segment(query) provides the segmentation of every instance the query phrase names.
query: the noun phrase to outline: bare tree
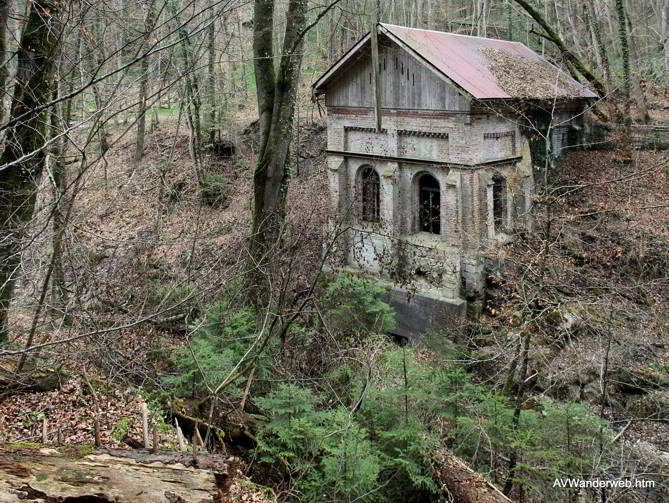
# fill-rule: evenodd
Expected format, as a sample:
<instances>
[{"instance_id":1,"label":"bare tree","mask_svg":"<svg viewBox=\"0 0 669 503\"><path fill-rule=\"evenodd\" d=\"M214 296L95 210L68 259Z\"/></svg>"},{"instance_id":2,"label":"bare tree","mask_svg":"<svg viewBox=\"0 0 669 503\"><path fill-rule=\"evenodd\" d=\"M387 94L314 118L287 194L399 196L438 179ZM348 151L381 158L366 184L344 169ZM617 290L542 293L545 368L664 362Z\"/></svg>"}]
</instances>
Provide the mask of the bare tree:
<instances>
[{"instance_id":1,"label":"bare tree","mask_svg":"<svg viewBox=\"0 0 669 503\"><path fill-rule=\"evenodd\" d=\"M259 271L267 266L267 254L279 238L281 227L285 217L286 190L290 175L288 161L289 143L292 133L296 94L302 59L301 51L306 23L307 0L290 0L286 17L286 27L283 36L283 46L278 57L274 43L275 0L254 0L254 41L253 48L258 104L260 144L254 176L254 210L251 247L254 268ZM255 280L261 279L263 275L255 274ZM279 62L275 70L275 56Z\"/></svg>"},{"instance_id":2,"label":"bare tree","mask_svg":"<svg viewBox=\"0 0 669 503\"><path fill-rule=\"evenodd\" d=\"M6 37L9 9L9 0L0 0L0 124L4 118L4 104L5 88L8 75L6 59L6 43Z\"/></svg>"},{"instance_id":3,"label":"bare tree","mask_svg":"<svg viewBox=\"0 0 669 503\"><path fill-rule=\"evenodd\" d=\"M605 87L597 77L592 72L565 44L559 33L555 31L538 11L526 0L515 0L541 27L544 32L543 36L555 45L568 63L576 69L595 89L600 96L607 95Z\"/></svg>"},{"instance_id":4,"label":"bare tree","mask_svg":"<svg viewBox=\"0 0 669 503\"><path fill-rule=\"evenodd\" d=\"M630 109L631 83L629 55L629 45L625 9L623 0L615 0L616 11L618 18L618 34L620 43L623 68L623 91L624 107L623 116L626 124L631 124Z\"/></svg>"},{"instance_id":5,"label":"bare tree","mask_svg":"<svg viewBox=\"0 0 669 503\"><path fill-rule=\"evenodd\" d=\"M145 129L147 105L147 93L149 77L149 60L148 56L141 60L141 70L139 98L139 105L137 123L137 132L136 145L134 159L135 163L139 163L143 155L145 136ZM153 28L156 22L155 5L155 0L148 0L146 7L146 11L144 25L144 45L148 47Z\"/></svg>"},{"instance_id":6,"label":"bare tree","mask_svg":"<svg viewBox=\"0 0 669 503\"><path fill-rule=\"evenodd\" d=\"M47 121L44 113L34 112L50 99L52 91L52 71L57 55L61 33L58 17L59 11L59 2L45 1L35 1L30 4L30 8L17 56L17 83L11 105L10 118L25 117L9 130L5 139L5 149L0 159L0 220L3 226L0 232L0 341L6 340L8 335L7 317L15 280L15 274L19 259L22 226L31 219L36 195L35 184L43 169L45 158L44 145Z\"/></svg>"},{"instance_id":7,"label":"bare tree","mask_svg":"<svg viewBox=\"0 0 669 503\"><path fill-rule=\"evenodd\" d=\"M667 73L669 74L669 0L664 0L664 4L662 10L662 28L663 40L664 54L665 68Z\"/></svg>"},{"instance_id":8,"label":"bare tree","mask_svg":"<svg viewBox=\"0 0 669 503\"><path fill-rule=\"evenodd\" d=\"M215 29L216 25L212 20L207 32L207 43L208 59L207 64L208 90L208 127L209 143L214 144L216 137L216 102L217 98L216 87L215 60L215 48L216 34ZM214 9L214 0L211 0L211 8Z\"/></svg>"}]
</instances>

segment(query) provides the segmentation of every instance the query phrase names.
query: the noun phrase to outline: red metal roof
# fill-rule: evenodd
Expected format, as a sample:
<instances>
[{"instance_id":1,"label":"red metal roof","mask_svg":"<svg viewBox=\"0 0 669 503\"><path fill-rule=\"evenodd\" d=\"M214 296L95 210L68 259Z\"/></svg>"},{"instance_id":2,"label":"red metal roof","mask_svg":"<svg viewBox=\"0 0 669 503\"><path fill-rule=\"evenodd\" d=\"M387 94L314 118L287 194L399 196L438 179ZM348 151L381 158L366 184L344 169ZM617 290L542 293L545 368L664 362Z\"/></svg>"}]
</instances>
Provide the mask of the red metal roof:
<instances>
[{"instance_id":1,"label":"red metal roof","mask_svg":"<svg viewBox=\"0 0 669 503\"><path fill-rule=\"evenodd\" d=\"M382 31L407 45L420 56L477 99L506 98L513 97L500 87L496 78L490 69L490 62L481 48L494 48L548 66L557 72L561 71L522 43L493 39L402 27L388 24L380 24ZM557 95L579 97L596 97L596 95L569 76L563 74L562 79L568 79L572 87L571 91L557 86ZM575 96L573 89L580 91Z\"/></svg>"},{"instance_id":2,"label":"red metal roof","mask_svg":"<svg viewBox=\"0 0 669 503\"><path fill-rule=\"evenodd\" d=\"M380 31L420 59L433 67L476 99L504 99L515 98L500 86L497 78L491 70L491 63L482 49L488 48L501 50L513 56L521 57L533 62L539 63L548 75L554 72L554 77L527 75L520 78L542 78L555 88L556 96L575 98L596 98L595 94L520 42L515 42L404 27L381 23ZM368 37L364 37L361 41L315 83L314 87L317 92L341 67L345 66L345 61L360 50ZM567 87L557 83L568 83ZM561 71L560 79L556 78Z\"/></svg>"}]
</instances>

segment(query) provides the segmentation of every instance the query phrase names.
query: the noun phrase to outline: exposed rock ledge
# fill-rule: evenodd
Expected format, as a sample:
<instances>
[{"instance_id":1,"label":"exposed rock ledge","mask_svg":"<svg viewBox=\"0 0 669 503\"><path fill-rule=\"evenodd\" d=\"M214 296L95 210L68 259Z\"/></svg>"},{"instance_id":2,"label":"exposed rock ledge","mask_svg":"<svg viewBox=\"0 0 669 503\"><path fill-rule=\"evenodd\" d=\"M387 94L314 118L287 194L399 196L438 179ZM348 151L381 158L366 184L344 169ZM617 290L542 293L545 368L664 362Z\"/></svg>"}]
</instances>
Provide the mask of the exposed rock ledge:
<instances>
[{"instance_id":1,"label":"exposed rock ledge","mask_svg":"<svg viewBox=\"0 0 669 503\"><path fill-rule=\"evenodd\" d=\"M27 502L62 503L82 502L103 503L233 503L243 494L245 501L267 503L275 501L270 491L253 485L240 474L238 460L215 455L166 452L153 454L145 450L137 451L103 450L85 455L81 450L72 449L22 448L0 445L0 503L23 503Z\"/></svg>"}]
</instances>

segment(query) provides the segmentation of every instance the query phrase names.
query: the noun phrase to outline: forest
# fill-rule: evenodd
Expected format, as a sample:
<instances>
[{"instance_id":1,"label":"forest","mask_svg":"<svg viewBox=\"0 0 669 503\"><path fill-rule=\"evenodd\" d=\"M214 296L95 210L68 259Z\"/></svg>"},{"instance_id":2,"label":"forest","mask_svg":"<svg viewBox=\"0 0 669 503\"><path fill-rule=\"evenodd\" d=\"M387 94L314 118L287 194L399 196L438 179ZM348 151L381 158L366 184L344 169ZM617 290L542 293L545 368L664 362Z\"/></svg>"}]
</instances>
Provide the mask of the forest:
<instances>
[{"instance_id":1,"label":"forest","mask_svg":"<svg viewBox=\"0 0 669 503\"><path fill-rule=\"evenodd\" d=\"M393 503L622 503L669 502L669 0L0 0L0 501ZM521 129L531 150L532 197L525 200L524 226L509 227L495 245L477 250L486 264L481 294L472 295L460 280L467 315L409 338L397 334L400 314L389 300L389 285L374 275L334 265L351 221L332 210L332 105L311 87L370 32L371 59L378 74L378 28L389 25L522 43L594 95L577 115L579 141L570 141L560 157L551 156L553 122ZM529 73L496 59L498 80L520 85L514 113L536 105L531 92L545 91ZM370 74L377 128L349 127L361 135L386 131L377 75ZM396 281L412 293L411 281L427 281L417 268ZM500 193L491 180L488 201L497 205ZM514 135L513 154L531 156ZM487 220L497 226L507 215L500 210ZM378 219L380 202L363 211ZM449 135L429 132L436 142ZM440 278L447 265L436 263Z\"/></svg>"}]
</instances>

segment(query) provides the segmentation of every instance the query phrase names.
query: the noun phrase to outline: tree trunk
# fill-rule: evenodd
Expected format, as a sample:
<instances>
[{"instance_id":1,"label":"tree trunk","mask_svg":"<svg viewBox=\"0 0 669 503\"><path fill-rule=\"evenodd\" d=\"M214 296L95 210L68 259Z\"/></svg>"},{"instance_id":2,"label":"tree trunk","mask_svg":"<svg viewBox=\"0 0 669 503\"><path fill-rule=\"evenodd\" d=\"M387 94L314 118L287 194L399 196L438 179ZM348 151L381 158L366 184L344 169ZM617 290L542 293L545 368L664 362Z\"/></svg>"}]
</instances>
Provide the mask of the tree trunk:
<instances>
[{"instance_id":1,"label":"tree trunk","mask_svg":"<svg viewBox=\"0 0 669 503\"><path fill-rule=\"evenodd\" d=\"M522 354L518 356L522 359L522 363L519 378L519 384L516 392L514 412L512 419L512 429L514 433L520 428L520 413L527 381L528 357L531 334L526 332L523 339ZM508 473L503 492L506 496L510 496L513 489L514 483L518 467L519 453L517 448L513 448L509 457L508 466Z\"/></svg>"},{"instance_id":2,"label":"tree trunk","mask_svg":"<svg viewBox=\"0 0 669 503\"><path fill-rule=\"evenodd\" d=\"M630 109L631 83L629 59L629 43L627 33L626 17L623 0L615 0L615 4L619 27L619 38L621 46L621 54L623 66L623 120L626 125L631 124ZM627 138L630 138L628 133Z\"/></svg>"},{"instance_id":3,"label":"tree trunk","mask_svg":"<svg viewBox=\"0 0 669 503\"><path fill-rule=\"evenodd\" d=\"M453 501L459 503L512 503L512 501L502 493L491 483L445 448L440 448L434 455L436 478L441 485L442 490L448 501Z\"/></svg>"},{"instance_id":4,"label":"tree trunk","mask_svg":"<svg viewBox=\"0 0 669 503\"><path fill-rule=\"evenodd\" d=\"M52 81L51 74L59 39L59 30L57 16L59 2L45 1L32 1L17 56L17 81L10 111L10 120L25 116L25 120L18 122L11 130L7 131L5 149L0 159L0 268L0 343L8 338L8 310L12 297L20 251L20 237L23 225L32 218L36 193L36 182L42 171L45 159L44 141L47 121L44 113L29 113L50 100Z\"/></svg>"},{"instance_id":5,"label":"tree trunk","mask_svg":"<svg viewBox=\"0 0 669 503\"><path fill-rule=\"evenodd\" d=\"M4 105L5 89L8 77L8 73L6 61L7 42L6 37L6 33L8 28L9 0L0 0L0 125L3 122L5 109Z\"/></svg>"},{"instance_id":6,"label":"tree trunk","mask_svg":"<svg viewBox=\"0 0 669 503\"><path fill-rule=\"evenodd\" d=\"M209 112L208 123L209 143L213 145L216 139L216 93L215 70L215 22L213 19L208 29L208 90ZM210 5L211 9L211 14L213 14L215 3L212 1Z\"/></svg>"},{"instance_id":7,"label":"tree trunk","mask_svg":"<svg viewBox=\"0 0 669 503\"><path fill-rule=\"evenodd\" d=\"M641 121L646 124L650 123L651 119L648 110L648 105L643 83L643 78L639 69L642 62L639 52L637 43L632 35L633 29L628 15L626 19L628 25L630 37L629 38L629 54L631 58L635 63L635 67L637 69L632 76L630 74L631 84L634 88L634 94L639 111Z\"/></svg>"},{"instance_id":8,"label":"tree trunk","mask_svg":"<svg viewBox=\"0 0 669 503\"><path fill-rule=\"evenodd\" d=\"M136 145L134 159L135 164L139 163L143 157L145 137L146 117L147 105L146 107L149 72L149 58L148 56L141 59L140 72L141 74L139 86L139 104L137 124L137 130ZM143 39L144 47L147 48L155 22L155 0L149 0L146 13L144 25L145 32Z\"/></svg>"},{"instance_id":9,"label":"tree trunk","mask_svg":"<svg viewBox=\"0 0 669 503\"><path fill-rule=\"evenodd\" d=\"M205 501L230 501L239 498L244 501L271 501L259 496L258 486L246 481L240 474L241 463L233 457L200 453L195 454L166 451L152 453L147 450L129 450L107 449L90 452L69 445L64 455L54 449L37 449L8 444L0 447L0 501L24 501L16 495L25 495L25 501L157 502L187 503ZM240 479L243 489L231 489L234 479Z\"/></svg>"},{"instance_id":10,"label":"tree trunk","mask_svg":"<svg viewBox=\"0 0 669 503\"><path fill-rule=\"evenodd\" d=\"M100 90L100 84L93 84L92 87L96 109L99 114L95 123L98 129L98 134L100 153L101 157L105 155L109 148L104 118L102 117L104 104ZM94 60L94 65L95 71L100 71L106 60L107 60L104 49L105 45L104 40L104 28L101 23L96 23L97 34L95 47L91 43L90 52L95 55ZM78 36L81 37L81 29Z\"/></svg>"},{"instance_id":11,"label":"tree trunk","mask_svg":"<svg viewBox=\"0 0 669 503\"><path fill-rule=\"evenodd\" d=\"M5 363L0 363L0 399L4 400L8 397L16 394L45 392L52 391L59 388L69 379L67 375L60 370L41 366L28 368L24 370L19 370L11 363L8 361Z\"/></svg>"},{"instance_id":12,"label":"tree trunk","mask_svg":"<svg viewBox=\"0 0 669 503\"><path fill-rule=\"evenodd\" d=\"M285 215L286 190L290 175L288 163L289 145L292 134L294 110L302 56L303 31L306 24L306 0L289 0L286 28L278 71L274 67L273 26L274 0L255 0L254 11L254 59L259 117L260 145L254 177L254 208L252 233L250 245L253 264L252 285L255 292L259 294L258 299L265 299L267 294L266 283L271 272L268 267L270 253L279 242Z\"/></svg>"},{"instance_id":13,"label":"tree trunk","mask_svg":"<svg viewBox=\"0 0 669 503\"><path fill-rule=\"evenodd\" d=\"M605 81L610 87L610 68L607 49L602 39L599 23L598 23L592 6L588 2L584 2L584 15L587 26L588 25L593 43L597 48L596 54L601 68L604 74Z\"/></svg>"},{"instance_id":14,"label":"tree trunk","mask_svg":"<svg viewBox=\"0 0 669 503\"><path fill-rule=\"evenodd\" d=\"M171 4L173 18L177 26L177 30L181 40L180 49L180 56L182 61L184 86L184 99L186 116L190 131L190 141L189 148L191 157L195 166L197 180L199 185L202 186L204 175L202 169L200 156L202 144L201 113L201 106L200 89L197 79L193 73L196 66L192 44L186 25L182 25L178 17L179 10L175 2Z\"/></svg>"},{"instance_id":15,"label":"tree trunk","mask_svg":"<svg viewBox=\"0 0 669 503\"><path fill-rule=\"evenodd\" d=\"M63 135L57 142L53 154L53 163L52 167L54 208L53 215L52 259L53 267L51 289L51 310L56 315L64 315L67 302L67 290L65 286L65 274L63 264L63 243L67 221L67 189L65 156L66 156L68 141L67 136ZM52 129L52 135L60 134L69 124L71 116L71 108L72 100L68 100L53 108L51 121ZM71 84L65 92L71 91Z\"/></svg>"},{"instance_id":16,"label":"tree trunk","mask_svg":"<svg viewBox=\"0 0 669 503\"><path fill-rule=\"evenodd\" d=\"M669 74L669 0L664 0L664 3L662 11L662 26L663 40L664 52L665 66L667 74Z\"/></svg>"}]
</instances>

